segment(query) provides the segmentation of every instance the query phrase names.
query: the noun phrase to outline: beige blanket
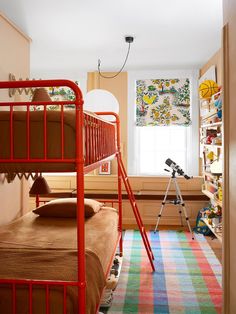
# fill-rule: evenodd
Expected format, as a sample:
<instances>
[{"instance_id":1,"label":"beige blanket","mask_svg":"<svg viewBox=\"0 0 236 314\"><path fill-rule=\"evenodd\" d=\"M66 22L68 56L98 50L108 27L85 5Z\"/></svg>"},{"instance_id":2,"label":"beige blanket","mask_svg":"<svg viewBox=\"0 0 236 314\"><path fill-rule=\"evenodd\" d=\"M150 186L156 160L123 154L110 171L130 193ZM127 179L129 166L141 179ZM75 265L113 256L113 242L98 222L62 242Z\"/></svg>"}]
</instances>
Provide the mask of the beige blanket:
<instances>
[{"instance_id":1,"label":"beige blanket","mask_svg":"<svg viewBox=\"0 0 236 314\"><path fill-rule=\"evenodd\" d=\"M29 213L15 222L2 228L0 232L0 278L35 279L58 280L70 280L75 281L77 277L76 227L76 220L69 218L47 218L37 217L34 213ZM116 210L104 207L95 215L87 220L85 225L86 241L86 296L87 300L86 307L86 313L95 313L96 306L99 304L100 295L105 285L105 279L104 274L106 271L110 261L118 235L117 229L118 217ZM50 288L50 314L56 314L63 313L63 293L60 287L54 287ZM41 314L46 313L45 308L45 290L38 286L33 289L33 314ZM0 287L0 313L10 314L12 305L11 296L11 289L5 285ZM24 314L28 313L27 290L22 286L17 288L17 314ZM77 313L77 288L67 287L67 313Z\"/></svg>"}]
</instances>

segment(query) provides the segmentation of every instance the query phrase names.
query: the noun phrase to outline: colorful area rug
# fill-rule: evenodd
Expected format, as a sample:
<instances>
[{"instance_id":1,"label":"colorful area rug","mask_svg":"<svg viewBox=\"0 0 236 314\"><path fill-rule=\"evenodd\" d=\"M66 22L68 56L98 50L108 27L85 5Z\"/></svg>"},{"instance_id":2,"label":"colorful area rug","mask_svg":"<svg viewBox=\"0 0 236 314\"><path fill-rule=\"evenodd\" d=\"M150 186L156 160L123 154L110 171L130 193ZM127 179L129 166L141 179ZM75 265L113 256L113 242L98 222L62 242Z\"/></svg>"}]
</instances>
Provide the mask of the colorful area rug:
<instances>
[{"instance_id":1,"label":"colorful area rug","mask_svg":"<svg viewBox=\"0 0 236 314\"><path fill-rule=\"evenodd\" d=\"M221 265L205 239L202 235L196 235L196 239L192 240L189 232L167 231L160 231L155 234L149 231L148 234L153 252L155 256L155 262L156 272L152 274L150 265L140 235L139 231L126 231L124 238L124 249L125 255L123 259L122 270L118 285L114 293L113 306L109 309L108 314L114 313L157 313L161 314L171 313L176 314L183 313L190 314L207 313L205 314L221 313L222 305L221 272Z\"/></svg>"}]
</instances>

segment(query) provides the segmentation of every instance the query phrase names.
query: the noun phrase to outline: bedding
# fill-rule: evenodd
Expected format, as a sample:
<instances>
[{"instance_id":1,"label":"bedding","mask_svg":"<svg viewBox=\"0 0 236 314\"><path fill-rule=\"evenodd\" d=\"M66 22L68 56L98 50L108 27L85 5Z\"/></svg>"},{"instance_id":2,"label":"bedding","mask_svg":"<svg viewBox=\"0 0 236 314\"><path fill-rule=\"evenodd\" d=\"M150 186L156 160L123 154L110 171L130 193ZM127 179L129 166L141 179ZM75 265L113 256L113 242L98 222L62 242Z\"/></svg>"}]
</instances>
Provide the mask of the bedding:
<instances>
[{"instance_id":1,"label":"bedding","mask_svg":"<svg viewBox=\"0 0 236 314\"><path fill-rule=\"evenodd\" d=\"M44 158L44 111L30 111L30 159L40 158ZM61 120L60 111L47 111L47 157L50 159L57 158L61 158ZM21 159L27 158L27 131L26 127L27 113L23 111L15 111L13 114L13 126L14 138L13 142L14 158ZM29 170L34 169L34 172L43 167L44 171L62 171L65 167L70 171L74 171L74 164L68 164L64 165L59 163L31 163L15 163L6 165L3 163L0 164L0 172L3 173L12 172L32 172ZM64 158L75 158L75 115L73 110L64 111L64 135L65 139L64 148ZM0 128L1 140L0 159L10 159L10 112L2 111L0 114Z\"/></svg>"},{"instance_id":2,"label":"bedding","mask_svg":"<svg viewBox=\"0 0 236 314\"><path fill-rule=\"evenodd\" d=\"M0 278L55 280L77 280L77 262L76 219L72 218L62 218L42 217L30 212L21 218L10 224L2 227L0 231ZM116 209L105 207L101 207L99 211L91 217L86 219L85 228L86 285L86 314L95 313L96 306L99 302L101 292L105 285L105 279L104 274L109 266L110 261L118 236L118 215ZM59 287L53 286L50 290L50 314L59 314L63 313L63 293ZM46 313L45 308L45 290L39 287L33 289L33 314L39 314ZM10 314L12 309L11 290L5 285L0 285L0 313ZM16 291L17 299L17 314L24 314L28 313L28 303L27 296L28 292L24 286L17 287ZM73 314L77 313L77 287L67 287L67 314Z\"/></svg>"},{"instance_id":3,"label":"bedding","mask_svg":"<svg viewBox=\"0 0 236 314\"><path fill-rule=\"evenodd\" d=\"M44 124L44 111L29 111L29 138L27 134L27 111L13 111L13 140L12 147L14 160L10 160L11 154L11 145L10 140L11 136L10 125L10 111L0 111L0 132L1 136L0 145L0 158L2 161L0 164L0 173L20 173L43 172L72 172L76 171L75 163L76 149L82 143L76 143L75 110L64 110L63 124L61 120L61 111L46 111L46 127ZM108 122L103 122L101 118L90 112L84 112L86 116L85 125L88 126L87 136L83 131L84 140L82 145L86 154L85 164L90 164L98 161L108 156L106 149L107 145L111 148L115 148L115 138L108 138L106 135ZM103 131L103 144L99 146L98 138L100 138ZM46 139L47 143L46 148L46 156L44 149L45 147L44 136L46 128ZM62 154L62 132L64 140L64 154ZM29 141L29 152L27 152L27 141ZM116 152L114 150L108 154L111 155ZM104 130L98 133L98 129ZM105 127L102 123L107 123ZM2 162L4 158L7 162ZM99 156L93 154L96 152ZM106 138L107 143L104 142Z\"/></svg>"},{"instance_id":4,"label":"bedding","mask_svg":"<svg viewBox=\"0 0 236 314\"><path fill-rule=\"evenodd\" d=\"M38 207L32 211L42 217L51 217L72 218L76 218L77 208L77 198L62 198L60 199L56 199L46 203L41 206ZM89 199L85 198L84 201L84 208L85 218L89 218L90 217L97 213L104 204L92 199Z\"/></svg>"}]
</instances>

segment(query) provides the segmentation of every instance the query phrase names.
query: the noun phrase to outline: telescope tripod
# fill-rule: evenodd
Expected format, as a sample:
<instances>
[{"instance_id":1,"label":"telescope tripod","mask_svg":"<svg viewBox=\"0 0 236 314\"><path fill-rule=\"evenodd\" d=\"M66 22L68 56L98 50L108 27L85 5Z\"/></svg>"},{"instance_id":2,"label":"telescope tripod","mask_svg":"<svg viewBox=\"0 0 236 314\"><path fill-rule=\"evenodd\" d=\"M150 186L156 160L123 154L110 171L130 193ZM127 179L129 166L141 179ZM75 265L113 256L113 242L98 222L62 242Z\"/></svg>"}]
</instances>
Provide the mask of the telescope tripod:
<instances>
[{"instance_id":1,"label":"telescope tripod","mask_svg":"<svg viewBox=\"0 0 236 314\"><path fill-rule=\"evenodd\" d=\"M167 187L163 201L161 207L157 220L156 226L154 232L154 233L157 231L160 220L166 203L171 203L169 204L177 205L179 209L179 211L181 226L183 226L182 215L182 208L184 213L187 225L191 234L192 234L192 239L194 239L194 237L192 229L189 222L189 217L188 217L186 208L181 193L177 180L176 176L176 172L177 171L173 170L169 181ZM176 199L167 201L168 194L172 181L173 181L175 187L176 193Z\"/></svg>"}]
</instances>

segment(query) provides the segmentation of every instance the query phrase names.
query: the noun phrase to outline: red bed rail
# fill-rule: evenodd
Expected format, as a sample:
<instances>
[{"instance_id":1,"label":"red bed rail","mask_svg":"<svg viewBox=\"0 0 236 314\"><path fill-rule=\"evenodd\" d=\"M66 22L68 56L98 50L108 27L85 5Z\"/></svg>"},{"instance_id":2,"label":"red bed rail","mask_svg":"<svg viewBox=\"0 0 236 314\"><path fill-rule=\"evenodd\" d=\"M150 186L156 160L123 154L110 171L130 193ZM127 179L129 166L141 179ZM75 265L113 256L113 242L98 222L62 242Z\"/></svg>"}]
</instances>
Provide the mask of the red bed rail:
<instances>
[{"instance_id":1,"label":"red bed rail","mask_svg":"<svg viewBox=\"0 0 236 314\"><path fill-rule=\"evenodd\" d=\"M76 144L81 137L79 133L84 133L84 155L80 155L84 160L85 172L88 172L98 167L98 164L117 153L116 139L116 128L114 124L99 118L87 112L83 114L83 103L81 91L76 84L70 81L62 80L42 80L40 81L26 81L0 82L0 89L3 88L33 87L50 87L55 84L72 88L75 94L75 100L71 101L56 101L50 102L46 101L12 102L0 102L0 109L7 106L9 113L10 127L9 125L10 139L10 155L6 158L0 157L1 162L10 163L26 163L44 162L53 163L71 163L76 162L76 160L80 154L76 154L73 158L66 158L64 152L65 145L64 132L64 125L65 105L74 105L76 113ZM51 104L60 107L60 117L61 125L60 129L61 145L61 155L55 158L55 157L48 156L47 127L48 129L47 117L48 109ZM44 142L43 145L44 154L43 158L32 157L31 154L32 144L30 144L30 129L32 109L37 106L41 106L43 113ZM13 127L15 111L22 110L22 107L25 108L26 116L26 132L25 139L27 147L27 152L24 158L19 158L14 155L14 140L15 136ZM1 145L1 140L0 143L0 151L4 149ZM63 171L67 171L66 167Z\"/></svg>"},{"instance_id":2,"label":"red bed rail","mask_svg":"<svg viewBox=\"0 0 236 314\"><path fill-rule=\"evenodd\" d=\"M51 103L43 101L28 101L18 102L6 101L0 102L0 111L3 106L8 108L10 120L10 153L8 157L0 158L0 163L10 164L13 163L63 163L63 162L75 164L77 188L77 238L78 260L78 272L77 281L72 282L64 281L31 280L5 279L0 279L0 284L10 284L12 288L12 313L16 314L16 287L20 284L27 284L29 291L29 314L32 314L32 290L35 285L41 285L45 286L46 296L46 304L47 314L49 314L49 306L50 298L49 294L50 286L55 285L63 286L63 291L64 304L63 313L66 314L66 287L72 285L78 287L78 313L83 314L86 312L86 302L85 291L86 287L85 272L85 247L84 224L84 173L88 172L96 168L104 161L112 158L117 154L118 144L120 139L116 132L119 132L115 123L105 121L91 114L83 112L83 100L81 91L76 84L68 80L37 80L32 81L22 81L0 82L0 89L19 88L31 88L63 86L72 89L76 98L72 101L53 101L54 105L60 106L61 128L61 156L56 158L49 158L48 155L47 131L48 133L47 117L48 107ZM31 158L30 131L30 115L34 106L42 106L44 126L43 127L44 137L43 152L44 150L43 158ZM19 158L15 156L14 149L14 139L16 135L14 132L14 115L18 107L22 105L26 113L26 134L27 152L25 158ZM64 145L64 127L65 105L75 105L75 132L76 150L74 158L65 158ZM121 176L119 176L118 188L121 193ZM121 239L121 219L119 225L119 239ZM119 198L119 209L121 209L121 195ZM0 140L0 152L3 148L1 144L1 137ZM117 116L115 121L119 121Z\"/></svg>"}]
</instances>

